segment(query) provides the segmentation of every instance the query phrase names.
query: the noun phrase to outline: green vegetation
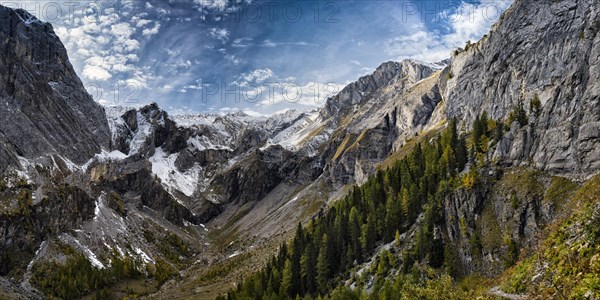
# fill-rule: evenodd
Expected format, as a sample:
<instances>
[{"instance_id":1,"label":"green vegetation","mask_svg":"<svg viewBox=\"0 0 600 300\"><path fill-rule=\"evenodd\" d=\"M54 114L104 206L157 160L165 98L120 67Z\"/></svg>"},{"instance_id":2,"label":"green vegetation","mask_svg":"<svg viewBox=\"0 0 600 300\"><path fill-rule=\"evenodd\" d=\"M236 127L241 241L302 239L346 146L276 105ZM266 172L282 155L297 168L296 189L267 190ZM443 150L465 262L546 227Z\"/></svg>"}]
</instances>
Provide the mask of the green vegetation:
<instances>
[{"instance_id":1,"label":"green vegetation","mask_svg":"<svg viewBox=\"0 0 600 300\"><path fill-rule=\"evenodd\" d=\"M169 279L178 274L177 270L166 261L159 259L153 264L146 264L138 258L128 255L121 255L116 252L111 253L109 266L105 268L98 268L91 263L86 256L67 245L58 245L66 257L64 262L54 261L43 261L34 263L32 270L31 283L38 287L49 298L75 299L90 295L94 295L94 299L106 299L118 292L116 286L131 283L134 287L138 285L137 291L133 291L128 284L124 286L125 290L132 290L124 294L135 295L139 293L148 292L161 285ZM149 277L156 280L148 284ZM135 284L139 280L143 284Z\"/></svg>"},{"instance_id":2,"label":"green vegetation","mask_svg":"<svg viewBox=\"0 0 600 300\"><path fill-rule=\"evenodd\" d=\"M169 231L161 240L161 242L157 244L157 246L167 259L171 261L176 263L180 263L181 261L180 257L183 256L184 257L189 255L189 248L188 244L177 235Z\"/></svg>"},{"instance_id":3,"label":"green vegetation","mask_svg":"<svg viewBox=\"0 0 600 300\"><path fill-rule=\"evenodd\" d=\"M118 193L114 192L110 193L110 194L108 198L108 207L112 208L113 209L120 215L124 217L127 215L127 211L124 204L123 200L119 195Z\"/></svg>"},{"instance_id":4,"label":"green vegetation","mask_svg":"<svg viewBox=\"0 0 600 300\"><path fill-rule=\"evenodd\" d=\"M511 126L514 121L518 122L520 127L522 127L528 124L528 118L526 112L523 107L523 103L524 102L520 101L519 102L513 109L509 114L508 121L508 126Z\"/></svg>"},{"instance_id":5,"label":"green vegetation","mask_svg":"<svg viewBox=\"0 0 600 300\"><path fill-rule=\"evenodd\" d=\"M535 94L531 100L530 103L530 113L535 114L535 116L539 116L541 111L541 102L538 95L539 94Z\"/></svg>"},{"instance_id":6,"label":"green vegetation","mask_svg":"<svg viewBox=\"0 0 600 300\"><path fill-rule=\"evenodd\" d=\"M405 281L405 275L398 276L403 280L394 281L385 279L392 269L401 270L405 274L414 273L414 263L424 264L435 269L445 267L459 273L457 255L445 247L445 237L439 238L434 237L434 228L443 226L442 199L450 190L458 186L459 176L470 159L474 161L487 150L490 139L490 121L485 113L477 117L469 148L465 135L458 135L455 120L451 120L446 129L436 137L414 145L410 152L387 169L380 170L361 187L354 187L348 195L331 206L326 212L322 211L305 228L299 224L292 242L281 245L277 255L273 256L264 268L247 278L228 294L229 299L311 297L330 294L332 298L348 298L359 297L362 291L358 289L351 291L342 287L335 289L334 283L350 276L354 267L371 257L379 244L392 242L414 225L419 215L424 214L416 233L416 243L402 254L403 259L401 264L387 251L382 251L373 267L378 289L372 295L387 295L416 293L427 297L443 286L447 288L449 298L453 298L452 279L448 275L435 276L422 280L416 277L411 281ZM482 239L476 232L471 238L473 247L481 251ZM472 168L466 175L476 178L477 168ZM340 152L348 142L346 137L336 152ZM477 183L474 178L468 186L472 187Z\"/></svg>"},{"instance_id":7,"label":"green vegetation","mask_svg":"<svg viewBox=\"0 0 600 300\"><path fill-rule=\"evenodd\" d=\"M544 201L551 203L558 207L565 201L569 199L577 188L578 184L564 177L553 177L549 186L544 195Z\"/></svg>"},{"instance_id":8,"label":"green vegetation","mask_svg":"<svg viewBox=\"0 0 600 300\"><path fill-rule=\"evenodd\" d=\"M512 269L508 271L508 277L504 282L502 286L505 291L522 293L526 292L538 296L543 299L559 298L564 299L595 299L600 297L600 176L596 176L587 182L571 198L573 215L568 216L549 230L552 234L543 242L536 254L522 261Z\"/></svg>"},{"instance_id":9,"label":"green vegetation","mask_svg":"<svg viewBox=\"0 0 600 300\"><path fill-rule=\"evenodd\" d=\"M36 263L33 267L31 282L42 289L47 295L65 299L75 299L95 292L102 293L102 290L124 279L134 279L144 277L142 262L132 257L128 256L123 257L113 253L112 261L112 265L110 269L99 269L93 266L85 256L68 247L62 247L66 250L67 256L66 262L62 264L55 262L48 262Z\"/></svg>"}]
</instances>

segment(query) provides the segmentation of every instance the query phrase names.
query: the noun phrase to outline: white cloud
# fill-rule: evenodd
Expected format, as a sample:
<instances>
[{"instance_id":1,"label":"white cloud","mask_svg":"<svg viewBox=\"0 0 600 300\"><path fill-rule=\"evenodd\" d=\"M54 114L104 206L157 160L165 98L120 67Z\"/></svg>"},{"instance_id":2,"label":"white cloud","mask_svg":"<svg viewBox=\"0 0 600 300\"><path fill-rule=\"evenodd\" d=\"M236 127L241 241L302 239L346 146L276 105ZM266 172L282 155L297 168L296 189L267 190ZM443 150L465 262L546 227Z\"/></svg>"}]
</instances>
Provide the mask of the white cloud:
<instances>
[{"instance_id":1,"label":"white cloud","mask_svg":"<svg viewBox=\"0 0 600 300\"><path fill-rule=\"evenodd\" d=\"M202 88L202 81L200 78L193 83L185 86L184 89L199 90L203 89Z\"/></svg>"},{"instance_id":2,"label":"white cloud","mask_svg":"<svg viewBox=\"0 0 600 300\"><path fill-rule=\"evenodd\" d=\"M239 47L237 48L247 47L251 45L250 42L254 40L253 39L248 37L243 37L245 38L239 38L234 40L232 44L232 47Z\"/></svg>"},{"instance_id":3,"label":"white cloud","mask_svg":"<svg viewBox=\"0 0 600 300\"><path fill-rule=\"evenodd\" d=\"M310 82L304 84L286 83L272 84L267 87L260 86L261 91L255 91L260 94L261 101L257 105L261 107L266 107L278 104L287 104L291 107L299 106L303 107L316 108L323 106L327 98L333 96L343 89L344 85L332 83Z\"/></svg>"},{"instance_id":4,"label":"white cloud","mask_svg":"<svg viewBox=\"0 0 600 300\"><path fill-rule=\"evenodd\" d=\"M131 27L129 23L124 22L113 25L111 25L111 33L116 36L121 37L129 37L134 33L134 29Z\"/></svg>"},{"instance_id":5,"label":"white cloud","mask_svg":"<svg viewBox=\"0 0 600 300\"><path fill-rule=\"evenodd\" d=\"M314 44L308 43L303 41L297 42L275 42L268 39L267 39L260 45L262 46L271 48L281 46L317 46Z\"/></svg>"},{"instance_id":6,"label":"white cloud","mask_svg":"<svg viewBox=\"0 0 600 300\"><path fill-rule=\"evenodd\" d=\"M149 36L154 35L158 33L161 27L161 24L157 22L153 28L147 28L143 30L143 35L145 36Z\"/></svg>"},{"instance_id":7,"label":"white cloud","mask_svg":"<svg viewBox=\"0 0 600 300\"><path fill-rule=\"evenodd\" d=\"M225 42L228 40L229 36L229 32L227 29L221 28L212 28L209 30L209 34L212 38L217 39L224 43Z\"/></svg>"},{"instance_id":8,"label":"white cloud","mask_svg":"<svg viewBox=\"0 0 600 300\"><path fill-rule=\"evenodd\" d=\"M112 76L107 70L101 67L97 66L90 65L86 65L83 69L82 73L87 79L95 81L106 81L113 77Z\"/></svg>"},{"instance_id":9,"label":"white cloud","mask_svg":"<svg viewBox=\"0 0 600 300\"><path fill-rule=\"evenodd\" d=\"M275 77L273 71L269 68L264 68L262 69L256 69L248 73L243 73L245 74L240 75L239 80L237 83L241 86L245 86L251 83L262 83L268 79Z\"/></svg>"},{"instance_id":10,"label":"white cloud","mask_svg":"<svg viewBox=\"0 0 600 300\"><path fill-rule=\"evenodd\" d=\"M229 3L228 0L193 0L194 3L198 5L200 10L206 9L222 11L226 9Z\"/></svg>"},{"instance_id":11,"label":"white cloud","mask_svg":"<svg viewBox=\"0 0 600 300\"><path fill-rule=\"evenodd\" d=\"M241 63L241 59L234 55L227 55L224 57L235 65L237 65Z\"/></svg>"},{"instance_id":12,"label":"white cloud","mask_svg":"<svg viewBox=\"0 0 600 300\"><path fill-rule=\"evenodd\" d=\"M112 8L101 9L100 15L90 17L82 15L80 10L75 11L72 19L55 22L56 32L67 49L71 60L76 70L80 74L85 85L95 90L113 88L118 84L125 84L138 90L148 88L151 82L157 79L149 67L142 67L135 64L139 59L137 52L142 45L138 40L139 36L155 34L159 31L160 26L157 22L153 28L140 29L148 26L152 22L146 18L147 14L143 13L133 16ZM100 98L114 94L110 91L106 90L98 92ZM123 80L107 82L116 78L127 78ZM99 88L98 82L103 82ZM95 99L101 101L107 99Z\"/></svg>"},{"instance_id":13,"label":"white cloud","mask_svg":"<svg viewBox=\"0 0 600 300\"><path fill-rule=\"evenodd\" d=\"M412 58L430 62L436 62L444 59L450 57L451 52L454 48L464 46L468 40L475 41L479 39L488 32L492 24L497 21L501 14L512 2L512 0L500 0L493 2L483 2L479 4L463 3L453 12L445 11L438 16L440 21L446 22L450 33L443 34L438 31L432 31L427 29L425 24L421 22L413 24L413 33L389 39L385 42L385 50L387 54L398 57L396 59Z\"/></svg>"},{"instance_id":14,"label":"white cloud","mask_svg":"<svg viewBox=\"0 0 600 300\"><path fill-rule=\"evenodd\" d=\"M136 27L140 28L144 27L149 24L153 22L152 21L147 19L136 19L134 16L134 22L136 22Z\"/></svg>"}]
</instances>

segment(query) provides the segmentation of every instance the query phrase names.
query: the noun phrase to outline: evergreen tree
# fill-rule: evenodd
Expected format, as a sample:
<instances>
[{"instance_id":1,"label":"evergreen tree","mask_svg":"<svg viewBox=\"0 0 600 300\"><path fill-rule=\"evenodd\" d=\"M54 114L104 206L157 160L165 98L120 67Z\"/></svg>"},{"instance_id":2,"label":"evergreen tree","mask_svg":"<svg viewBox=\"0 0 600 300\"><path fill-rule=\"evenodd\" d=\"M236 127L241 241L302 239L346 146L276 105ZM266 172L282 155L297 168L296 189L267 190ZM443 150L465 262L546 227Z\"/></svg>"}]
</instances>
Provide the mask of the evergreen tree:
<instances>
[{"instance_id":1,"label":"evergreen tree","mask_svg":"<svg viewBox=\"0 0 600 300\"><path fill-rule=\"evenodd\" d=\"M304 279L305 285L305 292L309 294L313 294L317 292L316 277L316 268L315 268L317 260L317 256L315 254L315 248L312 243L309 243L305 250L301 260L302 260L302 275Z\"/></svg>"},{"instance_id":2,"label":"evergreen tree","mask_svg":"<svg viewBox=\"0 0 600 300\"><path fill-rule=\"evenodd\" d=\"M399 229L401 218L401 206L397 196L393 194L389 194L386 205L385 228L385 242L390 242L394 237L395 232Z\"/></svg>"},{"instance_id":3,"label":"evergreen tree","mask_svg":"<svg viewBox=\"0 0 600 300\"><path fill-rule=\"evenodd\" d=\"M361 239L361 245L365 252L370 252L373 248L374 250L376 236L375 235L375 230L376 232L375 225L375 221L372 215L368 215L366 224L363 224L362 234Z\"/></svg>"},{"instance_id":4,"label":"evergreen tree","mask_svg":"<svg viewBox=\"0 0 600 300\"><path fill-rule=\"evenodd\" d=\"M290 297L294 296L296 292L292 290L293 283L292 264L290 260L286 259L284 266L284 268L282 274L282 281L279 294L282 295L286 295Z\"/></svg>"},{"instance_id":5,"label":"evergreen tree","mask_svg":"<svg viewBox=\"0 0 600 300\"><path fill-rule=\"evenodd\" d=\"M351 261L358 260L359 262L362 255L360 240L361 234L360 216L356 207L352 207L350 211L349 223L350 235L350 249L351 247L353 258L352 256Z\"/></svg>"},{"instance_id":6,"label":"evergreen tree","mask_svg":"<svg viewBox=\"0 0 600 300\"><path fill-rule=\"evenodd\" d=\"M317 260L317 276L316 280L319 292L324 294L327 290L329 277L329 263L327 255L328 249L328 241L326 233L322 239Z\"/></svg>"}]
</instances>

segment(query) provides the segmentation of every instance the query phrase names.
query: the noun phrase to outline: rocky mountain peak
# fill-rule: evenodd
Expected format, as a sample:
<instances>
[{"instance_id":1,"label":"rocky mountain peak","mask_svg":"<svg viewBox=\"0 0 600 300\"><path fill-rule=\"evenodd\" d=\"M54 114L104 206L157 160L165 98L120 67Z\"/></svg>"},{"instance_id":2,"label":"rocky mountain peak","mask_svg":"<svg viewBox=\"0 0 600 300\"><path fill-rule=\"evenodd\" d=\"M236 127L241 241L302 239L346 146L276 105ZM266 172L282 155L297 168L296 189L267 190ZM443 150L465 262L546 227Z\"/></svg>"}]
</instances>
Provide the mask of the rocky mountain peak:
<instances>
[{"instance_id":1,"label":"rocky mountain peak","mask_svg":"<svg viewBox=\"0 0 600 300\"><path fill-rule=\"evenodd\" d=\"M109 148L110 135L103 108L95 102L85 89L69 62L66 50L54 32L51 25L40 21L24 10L15 10L0 6L0 103L0 127L2 131L0 138L1 142L16 155L31 159L54 153L76 163L83 163L104 148ZM0 171L5 170L8 166L19 167L12 159L0 161Z\"/></svg>"},{"instance_id":2,"label":"rocky mountain peak","mask_svg":"<svg viewBox=\"0 0 600 300\"><path fill-rule=\"evenodd\" d=\"M400 62L389 61L382 64L371 74L361 77L356 81L348 85L339 93L333 97L329 98L322 113L324 117L332 116L335 118L340 118L345 114L353 110L353 106L359 104L369 94L381 89L396 80L406 81L407 83L412 84L430 76L433 72L442 68L442 66L408 59Z\"/></svg>"}]
</instances>

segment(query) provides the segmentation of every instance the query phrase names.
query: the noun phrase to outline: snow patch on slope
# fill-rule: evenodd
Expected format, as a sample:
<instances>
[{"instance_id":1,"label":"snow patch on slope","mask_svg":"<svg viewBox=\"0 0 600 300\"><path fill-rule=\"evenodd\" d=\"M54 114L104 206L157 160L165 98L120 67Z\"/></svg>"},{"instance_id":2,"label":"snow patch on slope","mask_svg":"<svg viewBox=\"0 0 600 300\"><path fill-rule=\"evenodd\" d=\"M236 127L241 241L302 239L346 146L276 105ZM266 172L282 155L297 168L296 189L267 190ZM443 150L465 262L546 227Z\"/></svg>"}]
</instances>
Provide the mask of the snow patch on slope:
<instances>
[{"instance_id":1,"label":"snow patch on slope","mask_svg":"<svg viewBox=\"0 0 600 300\"><path fill-rule=\"evenodd\" d=\"M159 177L161 179L161 183L166 186L169 191L177 190L188 196L192 196L197 189L201 167L197 165L184 172L180 172L175 165L175 162L180 153L176 153L168 155L160 147L155 149L155 154L149 159L152 164L152 173Z\"/></svg>"},{"instance_id":2,"label":"snow patch on slope","mask_svg":"<svg viewBox=\"0 0 600 300\"><path fill-rule=\"evenodd\" d=\"M104 269L105 267L104 265L90 249L83 245L75 238L68 234L64 233L60 236L61 240L66 243L72 246L74 246L78 249L83 252L92 265L100 269Z\"/></svg>"},{"instance_id":3,"label":"snow patch on slope","mask_svg":"<svg viewBox=\"0 0 600 300\"><path fill-rule=\"evenodd\" d=\"M321 140L325 141L328 136L329 131L324 128L324 124L320 118L318 110L309 113L304 117L300 119L290 126L283 130L267 141L266 145L261 148L262 151L272 145L277 144L290 151L297 151L311 140ZM309 150L309 155L314 155L317 153Z\"/></svg>"},{"instance_id":4,"label":"snow patch on slope","mask_svg":"<svg viewBox=\"0 0 600 300\"><path fill-rule=\"evenodd\" d=\"M128 157L127 155L117 150L112 151L108 152L103 149L101 153L97 154L89 160L83 165L81 167L83 171L86 171L90 165L94 162L97 162L104 163L112 161L119 161L124 159Z\"/></svg>"}]
</instances>

